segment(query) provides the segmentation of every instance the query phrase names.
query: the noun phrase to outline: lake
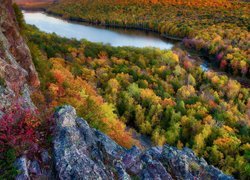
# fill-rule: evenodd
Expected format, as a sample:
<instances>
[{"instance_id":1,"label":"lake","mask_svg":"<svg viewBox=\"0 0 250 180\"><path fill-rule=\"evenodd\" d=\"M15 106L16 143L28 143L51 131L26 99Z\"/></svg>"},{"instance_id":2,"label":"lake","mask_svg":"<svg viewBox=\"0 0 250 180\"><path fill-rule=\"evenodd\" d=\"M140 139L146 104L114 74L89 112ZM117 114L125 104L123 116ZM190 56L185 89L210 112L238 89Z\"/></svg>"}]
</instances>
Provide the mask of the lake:
<instances>
[{"instance_id":1,"label":"lake","mask_svg":"<svg viewBox=\"0 0 250 180\"><path fill-rule=\"evenodd\" d=\"M146 47L153 47L163 49L171 49L174 45L174 43L162 38L158 35L153 33L148 33L140 31L132 30L117 29L113 29L97 26L90 25L82 23L77 23L71 22L55 17L46 14L42 12L31 12L23 11L24 17L27 24L34 25L44 32L49 33L55 33L60 36L70 38L75 38L79 40L81 39L85 39L92 42L100 42L105 44L109 44L113 46L123 46Z\"/></svg>"}]
</instances>

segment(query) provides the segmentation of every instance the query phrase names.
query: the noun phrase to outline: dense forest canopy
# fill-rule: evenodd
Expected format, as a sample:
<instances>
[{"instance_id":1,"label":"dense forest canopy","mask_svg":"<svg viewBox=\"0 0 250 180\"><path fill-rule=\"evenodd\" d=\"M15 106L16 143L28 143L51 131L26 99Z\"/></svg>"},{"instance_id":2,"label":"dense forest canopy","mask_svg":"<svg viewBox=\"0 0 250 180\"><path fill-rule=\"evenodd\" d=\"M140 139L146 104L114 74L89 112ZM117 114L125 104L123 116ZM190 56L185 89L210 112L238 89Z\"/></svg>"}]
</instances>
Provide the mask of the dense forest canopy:
<instances>
[{"instance_id":1,"label":"dense forest canopy","mask_svg":"<svg viewBox=\"0 0 250 180\"><path fill-rule=\"evenodd\" d=\"M168 4L177 5L181 5L200 6L214 6L212 7L220 6L229 7L233 5L234 3L234 1L228 0L103 0L96 0L92 1L86 0L76 0L78 1L72 0L61 0L57 2L64 3L69 3L79 2L83 4L94 3L101 4L105 4L109 3L110 5L115 4L113 5L123 4L127 4L125 5L132 4L159 4L164 5ZM23 1L28 1L26 0L20 0Z\"/></svg>"},{"instance_id":2,"label":"dense forest canopy","mask_svg":"<svg viewBox=\"0 0 250 180\"><path fill-rule=\"evenodd\" d=\"M54 1L55 0L14 0L15 3L20 4L29 4L44 3L50 3Z\"/></svg>"},{"instance_id":3,"label":"dense forest canopy","mask_svg":"<svg viewBox=\"0 0 250 180\"><path fill-rule=\"evenodd\" d=\"M32 98L38 109L42 109L42 118L33 117L30 112L26 112L24 120L19 124L29 131L23 133L21 140L30 135L32 141L40 140L38 145L49 144L48 140L51 133L48 127L54 122L47 121L47 117L59 106L69 104L75 107L79 116L87 120L91 126L103 131L118 143L126 147L130 147L135 144L139 145L139 142L134 139L126 127L133 127L139 132L151 138L152 142L157 145L170 144L179 148L188 147L192 148L196 154L203 157L210 163L239 179L247 179L250 175L250 120L250 92L249 88L242 87L240 83L225 76L212 71L204 72L201 67L195 65L187 52L177 48L169 51L152 48L113 47L99 43L92 43L85 40L66 39L53 34L48 34L41 32L36 28L24 24L22 16L16 5L15 7L18 21L28 42L41 83L40 91L34 93ZM60 0L47 8L47 12L61 15L67 19L82 19L102 25L119 25L133 27L141 27L153 30L163 35L182 38L184 45L210 57L216 66L234 75L250 78L249 45L250 40L249 29L249 3L237 0L233 1L225 0L207 0L203 1L191 0L134 1L130 0ZM13 143L2 143L1 152L11 148L18 156L28 148L20 140ZM15 107L8 116L10 123L1 124L0 131L15 129L15 134L20 134L12 120L19 107ZM6 138L13 138L13 134L7 134ZM37 137L37 130L42 136ZM19 143L24 146L18 146L14 143ZM1 166L6 165L0 161Z\"/></svg>"},{"instance_id":4,"label":"dense forest canopy","mask_svg":"<svg viewBox=\"0 0 250 180\"><path fill-rule=\"evenodd\" d=\"M39 72L44 94L35 94L33 98L38 105L42 105L44 101L51 107L70 103L77 108L78 114L88 120L91 125L105 132L123 146L128 147L137 142L132 138L130 132L126 131L125 124L136 129L141 133L151 137L152 141L157 145L170 144L181 148L185 146L191 148L199 155L204 157L212 164L220 168L225 172L241 178L249 176L249 167L248 156L250 148L249 144L250 90L242 87L238 82L212 72L205 72L198 66L192 64L192 60L180 49L174 52L148 48L143 49L128 47L120 47L116 48L106 45L82 41L71 40L59 37L54 34L41 33L37 29L29 27L27 33L36 66Z\"/></svg>"},{"instance_id":5,"label":"dense forest canopy","mask_svg":"<svg viewBox=\"0 0 250 180\"><path fill-rule=\"evenodd\" d=\"M149 29L157 32L167 37L176 37L185 38L184 43L188 48L192 48L211 58L214 65L222 70L238 76L247 77L249 80L250 74L249 68L250 63L249 44L250 40L249 29L250 20L249 15L250 4L248 2L236 0L235 1L223 0L219 1L211 0L199 1L195 0L183 1L185 0L174 1L170 0L158 1L135 1L131 0L125 1L110 0L98 1L77 0L71 1L62 0L50 7L46 11L61 15L67 19L79 19L104 25L131 27Z\"/></svg>"},{"instance_id":6,"label":"dense forest canopy","mask_svg":"<svg viewBox=\"0 0 250 180\"><path fill-rule=\"evenodd\" d=\"M53 0L13 0L13 2L17 3L19 6L29 8L29 7L41 9L43 8L47 8L48 6L49 5L53 3L55 1Z\"/></svg>"}]
</instances>

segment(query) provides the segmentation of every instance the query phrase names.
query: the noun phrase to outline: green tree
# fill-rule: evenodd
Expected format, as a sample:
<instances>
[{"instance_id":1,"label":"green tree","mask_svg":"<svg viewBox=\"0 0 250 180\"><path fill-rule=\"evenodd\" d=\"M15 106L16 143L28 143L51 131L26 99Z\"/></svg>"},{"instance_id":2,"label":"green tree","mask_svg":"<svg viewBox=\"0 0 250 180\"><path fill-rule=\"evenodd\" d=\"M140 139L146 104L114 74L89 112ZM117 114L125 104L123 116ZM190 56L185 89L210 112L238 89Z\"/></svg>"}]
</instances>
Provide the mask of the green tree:
<instances>
[{"instance_id":1,"label":"green tree","mask_svg":"<svg viewBox=\"0 0 250 180\"><path fill-rule=\"evenodd\" d=\"M135 108L135 123L137 127L141 127L139 126L141 125L145 122L145 118L144 113L145 115L145 109L143 109L140 105L136 105Z\"/></svg>"}]
</instances>

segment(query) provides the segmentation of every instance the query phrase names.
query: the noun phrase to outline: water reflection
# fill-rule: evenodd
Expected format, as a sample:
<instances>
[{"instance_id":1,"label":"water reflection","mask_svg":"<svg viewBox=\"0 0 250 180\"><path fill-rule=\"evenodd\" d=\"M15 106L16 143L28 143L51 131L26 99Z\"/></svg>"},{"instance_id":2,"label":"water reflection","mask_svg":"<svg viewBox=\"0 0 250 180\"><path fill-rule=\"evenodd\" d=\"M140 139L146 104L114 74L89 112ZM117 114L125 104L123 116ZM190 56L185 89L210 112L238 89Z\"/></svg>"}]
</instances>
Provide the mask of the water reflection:
<instances>
[{"instance_id":1,"label":"water reflection","mask_svg":"<svg viewBox=\"0 0 250 180\"><path fill-rule=\"evenodd\" d=\"M26 23L37 26L40 30L49 33L55 33L61 36L69 38L75 38L79 40L82 39L86 39L92 42L100 42L114 46L124 46L147 47L156 47L162 49L171 49L174 45L173 43L168 41L164 40L157 35L152 33L147 33L139 31L128 30L114 29L107 29L102 27L98 27L84 24L78 24L70 22L45 14L41 12L24 12L24 16Z\"/></svg>"}]
</instances>

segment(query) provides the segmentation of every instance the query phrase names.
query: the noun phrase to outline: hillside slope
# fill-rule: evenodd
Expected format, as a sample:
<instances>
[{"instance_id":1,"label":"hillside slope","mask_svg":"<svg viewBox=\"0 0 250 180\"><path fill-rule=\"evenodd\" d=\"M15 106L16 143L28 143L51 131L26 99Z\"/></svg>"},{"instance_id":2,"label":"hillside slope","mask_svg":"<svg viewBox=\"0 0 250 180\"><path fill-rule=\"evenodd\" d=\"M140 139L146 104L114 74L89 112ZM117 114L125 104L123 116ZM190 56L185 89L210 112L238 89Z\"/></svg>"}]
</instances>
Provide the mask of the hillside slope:
<instances>
[{"instance_id":1,"label":"hillside slope","mask_svg":"<svg viewBox=\"0 0 250 180\"><path fill-rule=\"evenodd\" d=\"M34 142L38 140L33 138L35 126L31 126L35 123L31 122L36 118L32 115L37 110L31 99L32 93L37 90L40 84L32 59L30 51L24 39L21 34L21 17L13 8L11 0L1 0L0 3L0 179L13 179L17 173L16 169L13 166L16 156L25 152L30 145L31 140Z\"/></svg>"},{"instance_id":2,"label":"hillside slope","mask_svg":"<svg viewBox=\"0 0 250 180\"><path fill-rule=\"evenodd\" d=\"M2 0L0 6L0 68L0 89L1 93L0 102L0 113L8 106L12 104L12 101L16 101L16 99L20 97L20 94L23 94L23 99L26 99L27 102L29 98L29 91L34 89L38 87L40 83L38 78L37 73L33 64L31 56L30 51L24 40L20 34L20 29L18 26L14 10L13 10L11 1L7 0Z\"/></svg>"}]
</instances>

